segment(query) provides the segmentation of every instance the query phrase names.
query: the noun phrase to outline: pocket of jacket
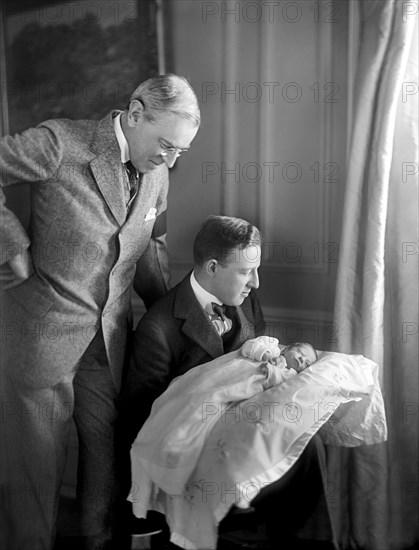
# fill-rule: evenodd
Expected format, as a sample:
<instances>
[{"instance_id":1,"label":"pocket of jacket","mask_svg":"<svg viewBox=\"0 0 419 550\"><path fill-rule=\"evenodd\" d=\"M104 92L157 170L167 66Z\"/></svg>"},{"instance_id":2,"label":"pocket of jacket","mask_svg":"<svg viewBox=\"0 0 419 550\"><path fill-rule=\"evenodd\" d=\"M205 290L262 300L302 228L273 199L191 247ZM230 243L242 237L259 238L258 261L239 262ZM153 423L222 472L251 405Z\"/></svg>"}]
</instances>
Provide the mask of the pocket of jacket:
<instances>
[{"instance_id":1,"label":"pocket of jacket","mask_svg":"<svg viewBox=\"0 0 419 550\"><path fill-rule=\"evenodd\" d=\"M45 316L47 312L51 309L53 302L47 295L46 297L47 288L35 272L30 277L17 286L5 291L16 303L33 317L41 318Z\"/></svg>"}]
</instances>

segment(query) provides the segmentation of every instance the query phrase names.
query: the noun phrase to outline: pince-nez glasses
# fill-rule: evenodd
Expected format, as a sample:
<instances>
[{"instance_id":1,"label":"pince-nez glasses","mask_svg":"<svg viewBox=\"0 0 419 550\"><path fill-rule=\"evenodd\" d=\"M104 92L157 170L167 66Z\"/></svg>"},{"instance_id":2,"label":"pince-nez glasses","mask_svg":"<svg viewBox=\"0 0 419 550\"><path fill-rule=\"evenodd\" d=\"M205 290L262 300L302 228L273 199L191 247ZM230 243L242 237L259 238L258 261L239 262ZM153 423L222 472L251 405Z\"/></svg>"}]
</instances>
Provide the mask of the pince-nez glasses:
<instances>
[{"instance_id":1,"label":"pince-nez glasses","mask_svg":"<svg viewBox=\"0 0 419 550\"><path fill-rule=\"evenodd\" d=\"M181 148L173 146L167 143L162 140L158 140L161 148L161 152L160 154L162 157L177 158L183 153L188 151L188 149Z\"/></svg>"}]
</instances>

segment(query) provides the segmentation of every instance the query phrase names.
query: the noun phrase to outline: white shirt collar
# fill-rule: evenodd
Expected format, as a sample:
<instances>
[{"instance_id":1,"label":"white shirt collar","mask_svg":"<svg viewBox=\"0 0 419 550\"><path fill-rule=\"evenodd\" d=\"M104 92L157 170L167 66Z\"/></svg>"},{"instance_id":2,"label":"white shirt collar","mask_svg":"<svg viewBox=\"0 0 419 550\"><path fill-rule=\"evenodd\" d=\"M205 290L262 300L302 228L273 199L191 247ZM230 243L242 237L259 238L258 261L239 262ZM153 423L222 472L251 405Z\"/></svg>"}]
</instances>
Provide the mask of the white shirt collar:
<instances>
[{"instance_id":1,"label":"white shirt collar","mask_svg":"<svg viewBox=\"0 0 419 550\"><path fill-rule=\"evenodd\" d=\"M193 270L190 277L190 283L193 291L198 301L203 309L208 313L213 313L213 309L211 303L214 302L220 305L223 305L221 301L215 296L210 293L201 286L197 281Z\"/></svg>"},{"instance_id":2,"label":"white shirt collar","mask_svg":"<svg viewBox=\"0 0 419 550\"><path fill-rule=\"evenodd\" d=\"M122 112L113 117L113 122L115 134L120 148L121 154L121 162L124 164L130 160L129 149L128 143L123 132L121 124L121 118Z\"/></svg>"}]
</instances>

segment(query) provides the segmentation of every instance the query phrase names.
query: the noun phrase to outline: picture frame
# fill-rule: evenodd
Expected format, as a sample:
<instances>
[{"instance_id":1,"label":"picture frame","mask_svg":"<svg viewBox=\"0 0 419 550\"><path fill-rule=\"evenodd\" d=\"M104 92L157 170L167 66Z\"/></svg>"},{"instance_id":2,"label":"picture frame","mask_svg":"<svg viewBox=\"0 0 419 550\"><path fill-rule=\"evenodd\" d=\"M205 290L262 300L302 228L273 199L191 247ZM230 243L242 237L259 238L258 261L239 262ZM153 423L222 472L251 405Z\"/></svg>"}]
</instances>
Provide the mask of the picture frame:
<instances>
[{"instance_id":1,"label":"picture frame","mask_svg":"<svg viewBox=\"0 0 419 550\"><path fill-rule=\"evenodd\" d=\"M20 2L1 2L2 43L0 49L2 111L1 116L2 135L19 132L50 118L99 119L112 109L126 107L131 93L139 83L155 74L165 72L164 0L20 0Z\"/></svg>"}]
</instances>

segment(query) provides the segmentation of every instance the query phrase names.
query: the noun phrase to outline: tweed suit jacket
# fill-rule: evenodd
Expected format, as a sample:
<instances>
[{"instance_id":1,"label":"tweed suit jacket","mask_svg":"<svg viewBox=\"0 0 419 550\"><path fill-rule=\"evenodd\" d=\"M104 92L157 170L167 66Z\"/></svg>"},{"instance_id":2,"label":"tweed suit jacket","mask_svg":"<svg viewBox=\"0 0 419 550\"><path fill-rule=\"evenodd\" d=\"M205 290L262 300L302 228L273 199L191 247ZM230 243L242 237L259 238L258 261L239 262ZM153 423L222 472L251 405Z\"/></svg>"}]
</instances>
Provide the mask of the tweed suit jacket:
<instances>
[{"instance_id":1,"label":"tweed suit jacket","mask_svg":"<svg viewBox=\"0 0 419 550\"><path fill-rule=\"evenodd\" d=\"M18 286L2 292L2 362L5 369L26 384L36 387L50 387L74 372L75 366L98 330L102 328L108 357L115 385L119 389L128 333L132 323L130 295L132 284L148 306L167 291L167 268L164 239L152 239L152 232L156 217L167 209L168 169L164 164L153 172L144 175L140 188L128 213L127 206L128 175L121 162L120 151L113 127L114 111L99 121L51 120L13 137L7 135L1 142L1 187L23 182L30 182L31 217L28 229L24 229L14 214L5 205L3 192L0 187L0 263L4 263L17 254L27 250L32 257L35 273Z\"/></svg>"},{"instance_id":2,"label":"tweed suit jacket","mask_svg":"<svg viewBox=\"0 0 419 550\"><path fill-rule=\"evenodd\" d=\"M120 397L120 425L126 434L126 438L132 442L149 414L153 402L167 387L174 378L201 364L211 361L227 352L237 349L248 339L263 334L265 326L259 302L253 290L242 305L236 308L235 322L238 330L228 350L224 349L222 340L205 312L199 303L191 287L189 274L146 312L140 321L135 332L131 359Z\"/></svg>"}]
</instances>

